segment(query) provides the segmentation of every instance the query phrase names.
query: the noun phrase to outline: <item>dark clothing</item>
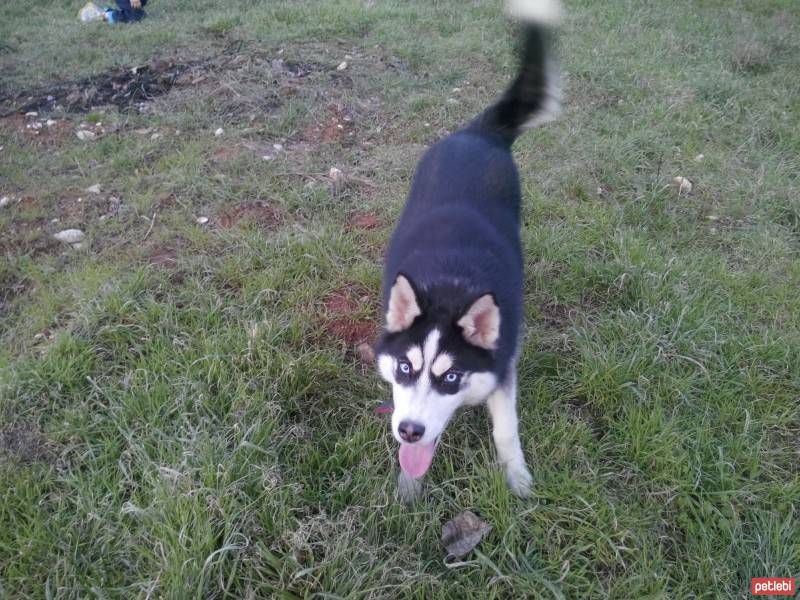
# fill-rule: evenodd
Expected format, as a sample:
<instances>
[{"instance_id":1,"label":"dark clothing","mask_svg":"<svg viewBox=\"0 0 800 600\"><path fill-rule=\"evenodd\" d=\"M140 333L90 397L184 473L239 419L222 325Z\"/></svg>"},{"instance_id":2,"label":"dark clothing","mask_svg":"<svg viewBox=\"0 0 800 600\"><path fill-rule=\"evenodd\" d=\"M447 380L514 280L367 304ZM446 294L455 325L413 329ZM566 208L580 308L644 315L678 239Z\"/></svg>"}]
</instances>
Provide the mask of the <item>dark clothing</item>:
<instances>
[{"instance_id":1,"label":"dark clothing","mask_svg":"<svg viewBox=\"0 0 800 600\"><path fill-rule=\"evenodd\" d=\"M134 22L142 19L147 15L143 9L133 9L129 0L116 0L116 2L118 9L113 11L114 13L114 22ZM147 3L147 0L141 0L141 4L143 8Z\"/></svg>"}]
</instances>

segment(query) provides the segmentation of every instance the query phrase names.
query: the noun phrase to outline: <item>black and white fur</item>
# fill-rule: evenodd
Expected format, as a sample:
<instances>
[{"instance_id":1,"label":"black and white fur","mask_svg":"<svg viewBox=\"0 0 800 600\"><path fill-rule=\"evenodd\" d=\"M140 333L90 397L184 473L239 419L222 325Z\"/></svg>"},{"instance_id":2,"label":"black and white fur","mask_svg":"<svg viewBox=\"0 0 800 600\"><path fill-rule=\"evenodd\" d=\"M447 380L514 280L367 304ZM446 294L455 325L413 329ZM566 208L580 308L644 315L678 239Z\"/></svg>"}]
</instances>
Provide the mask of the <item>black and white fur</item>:
<instances>
[{"instance_id":1,"label":"black and white fur","mask_svg":"<svg viewBox=\"0 0 800 600\"><path fill-rule=\"evenodd\" d=\"M418 472L428 470L420 455L429 456L455 410L462 406L486 402L493 421L493 439L510 488L520 497L529 494L532 481L521 447L516 408L516 364L523 308L523 266L519 232L520 184L510 147L524 129L550 120L558 111L558 82L551 65L548 42L549 30L561 18L559 0L516 0L508 3L508 13L522 23L521 67L516 78L499 100L465 127L441 140L428 150L419 163L402 216L392 236L386 258L383 282L385 315L384 330L376 346L378 371L393 387L392 433L401 444L401 465L404 451L415 468L412 476L401 470L399 482L402 497L410 500L420 489Z\"/></svg>"}]
</instances>

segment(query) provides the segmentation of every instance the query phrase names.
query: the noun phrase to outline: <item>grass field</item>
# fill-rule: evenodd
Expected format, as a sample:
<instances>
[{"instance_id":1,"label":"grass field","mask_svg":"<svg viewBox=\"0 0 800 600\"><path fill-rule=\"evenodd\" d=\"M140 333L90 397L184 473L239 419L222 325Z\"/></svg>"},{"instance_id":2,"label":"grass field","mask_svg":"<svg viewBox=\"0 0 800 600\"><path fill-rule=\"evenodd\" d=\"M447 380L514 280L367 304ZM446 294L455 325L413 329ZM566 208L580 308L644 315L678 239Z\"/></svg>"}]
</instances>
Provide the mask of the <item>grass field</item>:
<instances>
[{"instance_id":1,"label":"grass field","mask_svg":"<svg viewBox=\"0 0 800 600\"><path fill-rule=\"evenodd\" d=\"M496 467L484 410L462 412L447 430L422 500L409 508L395 501L396 445L374 407L389 394L358 347L376 333L382 252L422 150L487 106L514 73L513 35L497 0L151 1L148 20L127 27L77 23L78 2L0 3L0 174L0 301L0 598L749 598L750 577L800 576L800 18L797 0L570 1L558 48L565 77L565 110L557 123L523 136L514 149L523 179L527 326L520 368L520 410L524 448L535 477L535 498L523 501L509 494ZM494 526L490 535L463 561L444 560L441 524L467 508ZM80 249L53 240L52 234L76 226L87 234ZM694 182L689 195L671 185L676 175Z\"/></svg>"}]
</instances>

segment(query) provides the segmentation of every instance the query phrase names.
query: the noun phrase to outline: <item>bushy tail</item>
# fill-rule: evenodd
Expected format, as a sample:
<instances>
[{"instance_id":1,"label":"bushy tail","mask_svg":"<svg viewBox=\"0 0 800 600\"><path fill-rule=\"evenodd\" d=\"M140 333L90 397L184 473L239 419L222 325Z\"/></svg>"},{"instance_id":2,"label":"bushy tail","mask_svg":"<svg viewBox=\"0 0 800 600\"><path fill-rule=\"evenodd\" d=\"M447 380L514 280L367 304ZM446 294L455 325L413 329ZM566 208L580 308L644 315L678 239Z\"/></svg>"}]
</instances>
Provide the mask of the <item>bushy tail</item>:
<instances>
[{"instance_id":1,"label":"bushy tail","mask_svg":"<svg viewBox=\"0 0 800 600\"><path fill-rule=\"evenodd\" d=\"M561 6L559 0L507 0L507 13L522 24L521 62L517 77L499 100L480 115L467 128L501 136L510 145L524 129L533 127L554 119L560 109L560 94L559 79L550 50L549 38L550 30L559 23L561 16Z\"/></svg>"}]
</instances>

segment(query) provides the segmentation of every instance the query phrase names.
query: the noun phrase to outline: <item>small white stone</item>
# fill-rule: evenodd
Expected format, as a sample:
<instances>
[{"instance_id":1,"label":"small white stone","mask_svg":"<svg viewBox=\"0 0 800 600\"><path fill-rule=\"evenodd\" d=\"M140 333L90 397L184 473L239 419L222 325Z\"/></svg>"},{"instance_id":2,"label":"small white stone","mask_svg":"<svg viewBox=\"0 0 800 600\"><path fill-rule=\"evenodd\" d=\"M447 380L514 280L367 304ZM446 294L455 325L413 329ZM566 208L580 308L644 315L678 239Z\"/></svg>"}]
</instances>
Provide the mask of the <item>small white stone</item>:
<instances>
[{"instance_id":1,"label":"small white stone","mask_svg":"<svg viewBox=\"0 0 800 600\"><path fill-rule=\"evenodd\" d=\"M263 155L262 158L265 161L270 161L274 160L275 157L270 155Z\"/></svg>"},{"instance_id":2,"label":"small white stone","mask_svg":"<svg viewBox=\"0 0 800 600\"><path fill-rule=\"evenodd\" d=\"M346 61L352 60L353 57L351 55L347 54L346 53L345 57L344 57Z\"/></svg>"},{"instance_id":3,"label":"small white stone","mask_svg":"<svg viewBox=\"0 0 800 600\"><path fill-rule=\"evenodd\" d=\"M703 161L705 157L704 158L704 154L701 153L694 157L694 162L698 162L698 163Z\"/></svg>"},{"instance_id":4,"label":"small white stone","mask_svg":"<svg viewBox=\"0 0 800 600\"><path fill-rule=\"evenodd\" d=\"M30 111L25 114L25 117L34 118L38 116L38 112L34 111Z\"/></svg>"},{"instance_id":5,"label":"small white stone","mask_svg":"<svg viewBox=\"0 0 800 600\"><path fill-rule=\"evenodd\" d=\"M221 127L215 130L214 135L218 137L224 134L224 129Z\"/></svg>"},{"instance_id":6,"label":"small white stone","mask_svg":"<svg viewBox=\"0 0 800 600\"><path fill-rule=\"evenodd\" d=\"M94 132L86 130L80 130L76 132L76 135L80 140L85 141L93 140L97 136Z\"/></svg>"},{"instance_id":7,"label":"small white stone","mask_svg":"<svg viewBox=\"0 0 800 600\"><path fill-rule=\"evenodd\" d=\"M81 242L84 238L84 232L79 229L68 229L60 231L52 236L57 240L66 243L73 244Z\"/></svg>"},{"instance_id":8,"label":"small white stone","mask_svg":"<svg viewBox=\"0 0 800 600\"><path fill-rule=\"evenodd\" d=\"M709 215L705 218L710 221L718 221L719 219L719 217L715 215Z\"/></svg>"},{"instance_id":9,"label":"small white stone","mask_svg":"<svg viewBox=\"0 0 800 600\"><path fill-rule=\"evenodd\" d=\"M76 249L76 250L80 249L85 245L81 242L79 242L71 244L72 248Z\"/></svg>"},{"instance_id":10,"label":"small white stone","mask_svg":"<svg viewBox=\"0 0 800 600\"><path fill-rule=\"evenodd\" d=\"M6 206L10 204L11 200L8 196L4 196L0 198L0 208Z\"/></svg>"},{"instance_id":11,"label":"small white stone","mask_svg":"<svg viewBox=\"0 0 800 600\"><path fill-rule=\"evenodd\" d=\"M342 71L346 70L348 66L348 62L347 61L343 61L338 65L336 70L341 72Z\"/></svg>"},{"instance_id":12,"label":"small white stone","mask_svg":"<svg viewBox=\"0 0 800 600\"><path fill-rule=\"evenodd\" d=\"M47 119L47 121L45 123L47 127L51 127L55 125L56 125L57 121L52 119Z\"/></svg>"},{"instance_id":13,"label":"small white stone","mask_svg":"<svg viewBox=\"0 0 800 600\"><path fill-rule=\"evenodd\" d=\"M283 150L284 148L284 146L283 145L279 143L275 143L274 145L273 143L273 149L279 152Z\"/></svg>"},{"instance_id":14,"label":"small white stone","mask_svg":"<svg viewBox=\"0 0 800 600\"><path fill-rule=\"evenodd\" d=\"M204 216L199 216L201 217L197 217L196 222L201 225L208 223L209 219L208 217Z\"/></svg>"},{"instance_id":15,"label":"small white stone","mask_svg":"<svg viewBox=\"0 0 800 600\"><path fill-rule=\"evenodd\" d=\"M153 133L150 137L151 140L156 140L162 137L162 134L158 133Z\"/></svg>"},{"instance_id":16,"label":"small white stone","mask_svg":"<svg viewBox=\"0 0 800 600\"><path fill-rule=\"evenodd\" d=\"M344 176L343 172L339 169L335 167L331 167L329 171L329 177L335 182L342 180Z\"/></svg>"},{"instance_id":17,"label":"small white stone","mask_svg":"<svg viewBox=\"0 0 800 600\"><path fill-rule=\"evenodd\" d=\"M100 194L101 192L101 187L99 183L86 188L85 192L92 194ZM78 200L79 202L83 199L79 198Z\"/></svg>"},{"instance_id":18,"label":"small white stone","mask_svg":"<svg viewBox=\"0 0 800 600\"><path fill-rule=\"evenodd\" d=\"M693 186L692 182L688 178L680 176L673 177L673 183L678 189L680 195L684 194L688 195L692 192Z\"/></svg>"},{"instance_id":19,"label":"small white stone","mask_svg":"<svg viewBox=\"0 0 800 600\"><path fill-rule=\"evenodd\" d=\"M463 90L462 89L458 87L454 87L453 89L452 87L451 93L459 93Z\"/></svg>"}]
</instances>

